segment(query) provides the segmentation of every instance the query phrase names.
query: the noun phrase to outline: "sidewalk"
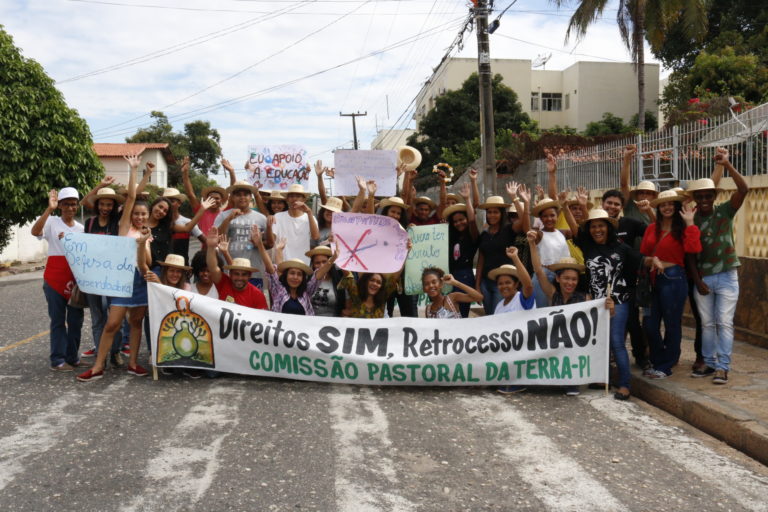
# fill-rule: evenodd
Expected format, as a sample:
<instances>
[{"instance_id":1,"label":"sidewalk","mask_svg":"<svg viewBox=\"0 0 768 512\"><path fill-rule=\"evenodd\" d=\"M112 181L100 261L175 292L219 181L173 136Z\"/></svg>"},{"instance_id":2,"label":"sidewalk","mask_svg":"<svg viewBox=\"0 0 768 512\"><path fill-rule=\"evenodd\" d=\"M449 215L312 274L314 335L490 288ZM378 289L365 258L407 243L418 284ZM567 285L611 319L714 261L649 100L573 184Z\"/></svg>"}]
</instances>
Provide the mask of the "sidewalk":
<instances>
[{"instance_id":1,"label":"sidewalk","mask_svg":"<svg viewBox=\"0 0 768 512\"><path fill-rule=\"evenodd\" d=\"M711 378L690 378L692 364L696 358L693 348L694 329L684 328L681 362L673 369L673 375L666 379L652 380L643 377L640 369L632 364L632 394L662 409L741 451L768 466L768 350L742 342L735 342L728 385L713 385Z\"/></svg>"},{"instance_id":2,"label":"sidewalk","mask_svg":"<svg viewBox=\"0 0 768 512\"><path fill-rule=\"evenodd\" d=\"M714 437L723 441L768 466L768 349L741 342L735 341L732 364L728 384L721 386L712 384L711 378L690 378L691 367L695 359L693 347L693 329L684 327L681 359L672 376L662 380L651 380L643 377L640 369L632 364L632 395L662 409ZM13 283L15 276L44 269L43 261L10 267L0 267L0 286ZM472 317L483 309L474 307Z\"/></svg>"}]
</instances>

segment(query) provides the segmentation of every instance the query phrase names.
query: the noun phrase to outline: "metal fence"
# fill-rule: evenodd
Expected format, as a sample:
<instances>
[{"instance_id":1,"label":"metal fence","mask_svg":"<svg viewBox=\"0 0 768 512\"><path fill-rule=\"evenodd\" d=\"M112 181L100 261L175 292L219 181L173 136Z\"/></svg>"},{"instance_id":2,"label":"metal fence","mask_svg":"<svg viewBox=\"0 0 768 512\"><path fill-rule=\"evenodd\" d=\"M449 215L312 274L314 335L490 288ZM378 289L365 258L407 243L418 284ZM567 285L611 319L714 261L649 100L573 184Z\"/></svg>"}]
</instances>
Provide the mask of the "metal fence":
<instances>
[{"instance_id":1,"label":"metal fence","mask_svg":"<svg viewBox=\"0 0 768 512\"><path fill-rule=\"evenodd\" d=\"M671 188L685 181L709 177L713 169L713 159L717 145L729 148L731 162L743 175L748 176L768 173L768 103L749 111L735 119L730 115L724 115L626 138L558 155L558 189L581 186L591 189L618 188L624 145L636 143L638 151L632 170L632 185L643 180L655 181L661 189ZM546 187L547 183L546 161L542 159L535 162L538 183Z\"/></svg>"}]
</instances>

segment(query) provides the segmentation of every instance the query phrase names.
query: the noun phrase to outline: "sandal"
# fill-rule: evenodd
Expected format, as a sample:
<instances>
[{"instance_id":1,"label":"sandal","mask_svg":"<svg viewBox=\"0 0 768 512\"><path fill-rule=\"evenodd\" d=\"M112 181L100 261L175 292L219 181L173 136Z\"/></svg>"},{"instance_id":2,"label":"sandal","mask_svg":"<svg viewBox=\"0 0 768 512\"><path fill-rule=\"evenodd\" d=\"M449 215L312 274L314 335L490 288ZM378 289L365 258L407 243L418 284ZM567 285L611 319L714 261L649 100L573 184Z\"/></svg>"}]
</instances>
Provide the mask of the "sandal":
<instances>
[{"instance_id":1,"label":"sandal","mask_svg":"<svg viewBox=\"0 0 768 512\"><path fill-rule=\"evenodd\" d=\"M620 388L614 395L614 399L618 400L625 401L629 400L630 396L630 393L628 389L624 388ZM621 392L622 389L626 390L625 394Z\"/></svg>"}]
</instances>

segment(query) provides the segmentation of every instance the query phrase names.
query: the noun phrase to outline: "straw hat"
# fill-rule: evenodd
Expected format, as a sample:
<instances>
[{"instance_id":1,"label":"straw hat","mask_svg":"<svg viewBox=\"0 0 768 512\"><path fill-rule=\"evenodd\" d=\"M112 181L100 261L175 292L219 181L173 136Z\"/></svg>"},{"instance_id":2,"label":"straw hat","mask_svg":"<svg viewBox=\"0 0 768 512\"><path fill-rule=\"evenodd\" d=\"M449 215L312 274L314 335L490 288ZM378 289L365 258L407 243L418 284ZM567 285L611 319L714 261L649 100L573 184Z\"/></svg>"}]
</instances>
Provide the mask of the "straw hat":
<instances>
[{"instance_id":1,"label":"straw hat","mask_svg":"<svg viewBox=\"0 0 768 512\"><path fill-rule=\"evenodd\" d=\"M631 191L630 195L632 199L636 199L637 192L644 191L653 192L651 193L658 194L659 192L654 183L650 181L642 181Z\"/></svg>"},{"instance_id":2,"label":"straw hat","mask_svg":"<svg viewBox=\"0 0 768 512\"><path fill-rule=\"evenodd\" d=\"M217 186L209 186L203 188L201 192L202 197L206 199L211 192L218 192L222 197L222 202L227 201L228 196L227 192L223 187Z\"/></svg>"},{"instance_id":3,"label":"straw hat","mask_svg":"<svg viewBox=\"0 0 768 512\"><path fill-rule=\"evenodd\" d=\"M655 207L662 203L672 201L682 202L688 199L684 196L679 194L673 190L666 190L658 194L658 196L654 200L650 201L650 206Z\"/></svg>"},{"instance_id":4,"label":"straw hat","mask_svg":"<svg viewBox=\"0 0 768 512\"><path fill-rule=\"evenodd\" d=\"M564 206L569 207L580 202L578 200L575 196L572 196L572 197L565 201ZM587 205L587 210L590 210L594 208L594 204L593 202L588 200Z\"/></svg>"},{"instance_id":5,"label":"straw hat","mask_svg":"<svg viewBox=\"0 0 768 512\"><path fill-rule=\"evenodd\" d=\"M462 203L465 199L458 194L453 193L449 193L448 195L447 193L446 199L451 199L457 202L458 203Z\"/></svg>"},{"instance_id":6,"label":"straw hat","mask_svg":"<svg viewBox=\"0 0 768 512\"><path fill-rule=\"evenodd\" d=\"M479 209L498 208L506 210L511 204L504 202L503 196L491 196L487 198L485 203L480 204L477 208Z\"/></svg>"},{"instance_id":7,"label":"straw hat","mask_svg":"<svg viewBox=\"0 0 768 512\"><path fill-rule=\"evenodd\" d=\"M688 182L688 185L686 189L686 193L691 194L696 191L707 190L711 190L716 191L720 190L715 184L713 180L708 178L704 178L702 179L696 180Z\"/></svg>"},{"instance_id":8,"label":"straw hat","mask_svg":"<svg viewBox=\"0 0 768 512\"><path fill-rule=\"evenodd\" d=\"M686 191L681 187L675 187L671 189L669 189L674 191L679 195L686 195Z\"/></svg>"},{"instance_id":9,"label":"straw hat","mask_svg":"<svg viewBox=\"0 0 768 512\"><path fill-rule=\"evenodd\" d=\"M164 262L158 262L161 266L175 268L188 271L193 267L184 265L184 260L183 256L175 254L168 254L166 257Z\"/></svg>"},{"instance_id":10,"label":"straw hat","mask_svg":"<svg viewBox=\"0 0 768 512\"><path fill-rule=\"evenodd\" d=\"M226 270L243 270L251 272L256 272L259 270L251 266L251 261L247 258L234 258L234 259L231 265L225 265L224 268Z\"/></svg>"},{"instance_id":11,"label":"straw hat","mask_svg":"<svg viewBox=\"0 0 768 512\"><path fill-rule=\"evenodd\" d=\"M97 204L100 199L109 199L113 200L117 203L122 204L125 200L125 198L119 195L111 188L106 187L98 190L95 198L94 203Z\"/></svg>"},{"instance_id":12,"label":"straw hat","mask_svg":"<svg viewBox=\"0 0 768 512\"><path fill-rule=\"evenodd\" d=\"M517 213L517 210L514 204L511 204L507 209L507 213Z\"/></svg>"},{"instance_id":13,"label":"straw hat","mask_svg":"<svg viewBox=\"0 0 768 512\"><path fill-rule=\"evenodd\" d=\"M453 213L460 212L466 212L467 208L466 204L462 203L458 203L449 207L448 207L443 210L443 218L448 219Z\"/></svg>"},{"instance_id":14,"label":"straw hat","mask_svg":"<svg viewBox=\"0 0 768 512\"><path fill-rule=\"evenodd\" d=\"M285 192L286 196L292 194L300 194L304 196L306 198L309 194L309 193L305 191L303 185L299 184L291 184Z\"/></svg>"},{"instance_id":15,"label":"straw hat","mask_svg":"<svg viewBox=\"0 0 768 512\"><path fill-rule=\"evenodd\" d=\"M281 262L277 267L278 272L283 272L290 268L294 268L298 269L302 271L307 275L311 275L313 273L310 267L303 262L302 260L298 259L288 259L288 260Z\"/></svg>"},{"instance_id":16,"label":"straw hat","mask_svg":"<svg viewBox=\"0 0 768 512\"><path fill-rule=\"evenodd\" d=\"M320 208L323 208L333 212L343 212L343 203L341 199L336 197L330 197L325 204L320 206Z\"/></svg>"},{"instance_id":17,"label":"straw hat","mask_svg":"<svg viewBox=\"0 0 768 512\"><path fill-rule=\"evenodd\" d=\"M498 276L503 275L509 275L518 278L518 271L514 265L508 264L504 264L489 272L488 275L491 279L495 280Z\"/></svg>"},{"instance_id":18,"label":"straw hat","mask_svg":"<svg viewBox=\"0 0 768 512\"><path fill-rule=\"evenodd\" d=\"M416 206L423 203L429 205L431 209L435 209L436 208L436 204L433 200L426 196L418 196L414 201L414 206Z\"/></svg>"},{"instance_id":19,"label":"straw hat","mask_svg":"<svg viewBox=\"0 0 768 512\"><path fill-rule=\"evenodd\" d=\"M333 252L329 246L317 246L309 251L305 252L305 256L311 259L314 255L324 255L330 257L332 256Z\"/></svg>"},{"instance_id":20,"label":"straw hat","mask_svg":"<svg viewBox=\"0 0 768 512\"><path fill-rule=\"evenodd\" d=\"M389 206L394 206L402 208L405 211L407 207L404 201L400 197L394 196L395 197L390 197L381 201L380 206L383 208Z\"/></svg>"},{"instance_id":21,"label":"straw hat","mask_svg":"<svg viewBox=\"0 0 768 512\"><path fill-rule=\"evenodd\" d=\"M532 215L537 216L543 211L549 208L556 208L558 211L561 205L560 205L559 201L555 200L546 196L538 202L532 210Z\"/></svg>"},{"instance_id":22,"label":"straw hat","mask_svg":"<svg viewBox=\"0 0 768 512\"><path fill-rule=\"evenodd\" d=\"M551 271L555 272L561 270L567 269L571 269L575 270L580 273L585 272L585 265L579 263L575 258L570 257L566 257L560 259L557 263L549 265L548 267Z\"/></svg>"},{"instance_id":23,"label":"straw hat","mask_svg":"<svg viewBox=\"0 0 768 512\"><path fill-rule=\"evenodd\" d=\"M397 150L397 165L405 165L406 169L412 170L417 168L420 164L422 159L421 153L416 149L407 145L405 146L400 146Z\"/></svg>"},{"instance_id":24,"label":"straw hat","mask_svg":"<svg viewBox=\"0 0 768 512\"><path fill-rule=\"evenodd\" d=\"M178 200L182 202L186 202L189 198L184 194L180 193L178 189L174 188L167 188L163 190L161 197L168 199L174 199Z\"/></svg>"},{"instance_id":25,"label":"straw hat","mask_svg":"<svg viewBox=\"0 0 768 512\"><path fill-rule=\"evenodd\" d=\"M618 226L618 220L614 218L611 218L605 210L600 208L596 208L589 211L587 219L581 221L581 225L586 227L589 222L593 220L603 220L608 222L612 224L616 229Z\"/></svg>"},{"instance_id":26,"label":"straw hat","mask_svg":"<svg viewBox=\"0 0 768 512\"><path fill-rule=\"evenodd\" d=\"M239 190L246 190L252 194L253 194L255 190L253 186L249 183L243 180L239 180L225 190L228 194L232 194Z\"/></svg>"}]
</instances>

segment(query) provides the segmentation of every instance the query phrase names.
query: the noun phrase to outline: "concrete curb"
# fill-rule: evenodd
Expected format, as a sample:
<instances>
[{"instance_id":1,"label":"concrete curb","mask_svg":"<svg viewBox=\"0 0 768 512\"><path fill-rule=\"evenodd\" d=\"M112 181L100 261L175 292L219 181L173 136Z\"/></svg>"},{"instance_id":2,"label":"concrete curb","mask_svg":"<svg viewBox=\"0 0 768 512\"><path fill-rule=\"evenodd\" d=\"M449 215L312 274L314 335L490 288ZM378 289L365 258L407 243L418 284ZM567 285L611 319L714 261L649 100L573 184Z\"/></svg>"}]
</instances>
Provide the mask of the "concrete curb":
<instances>
[{"instance_id":1,"label":"concrete curb","mask_svg":"<svg viewBox=\"0 0 768 512\"><path fill-rule=\"evenodd\" d=\"M26 273L42 270L45 268L45 262L39 262L35 263L27 263L22 265L16 266L0 266L0 278Z\"/></svg>"},{"instance_id":2,"label":"concrete curb","mask_svg":"<svg viewBox=\"0 0 768 512\"><path fill-rule=\"evenodd\" d=\"M632 394L688 423L739 450L763 464L768 465L768 425L756 419L746 411L714 398L689 390L677 383L666 380L651 380L642 377L642 372L633 368L631 384Z\"/></svg>"}]
</instances>

